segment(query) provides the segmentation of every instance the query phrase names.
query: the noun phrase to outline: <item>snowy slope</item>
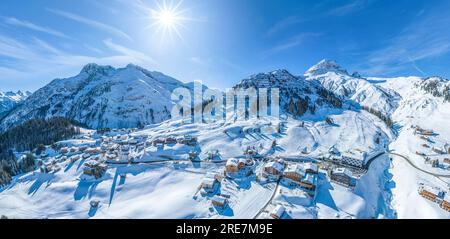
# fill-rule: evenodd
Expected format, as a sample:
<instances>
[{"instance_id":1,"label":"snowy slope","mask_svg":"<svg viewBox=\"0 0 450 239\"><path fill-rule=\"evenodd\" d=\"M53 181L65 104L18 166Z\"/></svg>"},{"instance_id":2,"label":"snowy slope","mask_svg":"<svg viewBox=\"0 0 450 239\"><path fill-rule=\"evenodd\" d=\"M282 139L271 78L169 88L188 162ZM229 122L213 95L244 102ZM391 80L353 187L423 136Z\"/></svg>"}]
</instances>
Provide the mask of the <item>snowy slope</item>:
<instances>
[{"instance_id":1,"label":"snowy slope","mask_svg":"<svg viewBox=\"0 0 450 239\"><path fill-rule=\"evenodd\" d=\"M189 150L176 145L168 145L159 150L149 145L137 161L143 163L136 165L111 165L104 177L96 181L80 181L84 161L61 163L62 170L53 175L34 172L15 177L15 182L0 191L0 214L18 218L249 218L253 218L262 209L274 192L274 184L258 184L253 177L244 182L226 180L222 182L221 192L230 195L230 210L220 214L212 207L209 200L196 194L197 188L206 173L223 170L224 163L202 163L180 162L153 163L155 152L166 155L166 159L182 160ZM375 139L381 131L383 140L387 141L389 132L380 121L367 113L361 115L351 111L344 111L335 116L335 122L343 127L331 127L318 120L306 120L303 128L298 127L303 121L292 119L287 120L285 132L279 133L276 128L278 120L270 119L230 122L224 124L182 124L181 122L167 121L130 134L133 135L147 135L150 140L162 137L190 135L198 137L199 144L190 150L199 150L199 159L205 159L208 152L218 149L222 159L242 156L244 150L249 146L254 146L261 154L269 156L299 156L302 146L311 145L311 154L320 155L327 152L330 145L337 145L341 148L357 147L363 150L376 145ZM360 191L350 191L334 184L332 189L323 186L317 200L322 206L316 207L313 203L301 204L291 209L289 215L293 218L335 218L336 214L349 215L356 218L365 218L376 217L379 212L373 209L381 202L371 199L382 192L377 175L382 173L384 168L374 170L375 177L365 180ZM96 212L90 210L89 204L90 200L99 200L102 204ZM297 202L295 198L286 198L280 195L275 197L274 202L285 200ZM278 140L280 150L274 151L270 150L273 140ZM69 140L64 142L76 145L94 141ZM332 206L327 201L329 197L338 206ZM358 122L354 127L347 127L351 122ZM123 180L118 176L123 174L128 176ZM355 134L362 135L358 138L351 138ZM372 194L364 193L370 189Z\"/></svg>"},{"instance_id":2,"label":"snowy slope","mask_svg":"<svg viewBox=\"0 0 450 239\"><path fill-rule=\"evenodd\" d=\"M399 77L387 79L373 78L371 79L386 88L397 91L402 97L398 108L392 115L397 125L398 137L390 144L390 149L409 158L412 164L428 173L418 170L401 157L393 156L393 164L391 172L395 184L392 189L393 195L393 206L397 212L399 218L450 218L449 213L443 210L435 203L429 201L420 196L417 191L419 185L423 184L448 190L450 183L450 178L440 177L435 176L430 173L441 175L450 175L450 171L438 168L434 168L429 164L426 163L423 157L416 154L416 152L424 153L432 159L438 159L449 158L450 155L445 155L439 156L430 149L422 147L424 143L432 147L442 148L448 142L450 142L450 128L447 126L450 121L450 102L444 102L443 95L433 96L432 92L427 91L422 87L429 84L430 80L433 81L438 80L437 89L443 92L448 81L440 78ZM425 129L433 130L438 135L431 137L431 142L426 142L415 135L412 126L418 126Z\"/></svg>"},{"instance_id":3,"label":"snowy slope","mask_svg":"<svg viewBox=\"0 0 450 239\"><path fill-rule=\"evenodd\" d=\"M439 156L429 148L423 148L424 141L414 134L413 126L418 126L425 129L430 129L437 133L428 143L430 147L443 148L445 144L450 142L450 131L448 125L450 121L450 81L439 77L421 78L417 77L381 78L363 78L357 74L351 75L335 62L324 60L306 72L304 76L308 79L318 80L328 89L347 100L348 103L356 103L376 109L391 116L395 122L394 129L396 136L391 136L390 150L411 159L411 164L403 158L391 154L392 162L391 169L382 174L375 175L375 177L388 178L383 198L392 200L392 207L373 209L382 211L394 217L401 218L450 218L449 213L439 208L438 204L425 199L418 194L418 187L422 184L448 191L450 183L450 177L437 177L436 175L450 175L450 171L439 168L433 168L430 163L425 163L423 156L418 156L416 152L425 153L429 158L442 160L450 155L443 155Z\"/></svg>"},{"instance_id":4,"label":"snowy slope","mask_svg":"<svg viewBox=\"0 0 450 239\"><path fill-rule=\"evenodd\" d=\"M284 70L257 74L241 81L235 88L280 88L282 111L289 116L282 120L269 117L257 119L231 121L206 124L195 124L171 120L163 109L171 106L170 91L179 86L191 87L159 73L149 72L133 65L120 69L89 65L75 78L56 80L34 94L2 122L2 128L28 117L48 117L53 114L68 116L92 127L132 127L142 123L150 124L143 129L128 134L132 136L145 136L151 141L160 138L190 136L198 137L198 144L194 146L176 144L159 147L148 145L142 150L133 154L136 164L111 164L105 176L99 180L83 181L81 177L84 161L59 163L63 169L55 174L46 174L36 171L15 177L12 184L0 190L0 214L17 218L255 218L267 218L275 204L283 204L287 211L282 218L450 218L449 214L434 203L418 195L418 187L423 184L448 190L450 183L450 171L442 168L434 168L415 152L421 151L433 159L450 155L437 155L429 148L423 148L424 141L414 134L413 125L436 132L429 143L431 147L443 147L450 140L450 102L445 101L450 81L436 77L363 78L357 74L350 74L334 61L322 61L307 71L303 77L297 77ZM200 196L197 190L207 172L221 172L228 158L241 157L248 147L254 148L261 156L301 159L320 158L328 154L331 146L343 153L350 150L371 151L386 148L410 160L391 154L384 154L374 160L352 190L329 181L327 170L320 170L316 195L312 198L299 188L294 189L274 183L259 183L253 175L242 181L226 179L221 182L221 192L229 196L229 207L222 213L213 207L208 197ZM391 130L377 117L354 106L368 106L391 116L395 124ZM62 143L77 145L88 143L95 144L99 135L85 130L87 140L67 140ZM219 150L218 162L206 161L208 154ZM196 151L201 162L188 161L188 153ZM100 207L93 211L89 205L91 200L100 200ZM336 105L336 96L343 100L342 107ZM148 106L153 110L153 117L147 117ZM259 171L265 160L256 162Z\"/></svg>"},{"instance_id":5,"label":"snowy slope","mask_svg":"<svg viewBox=\"0 0 450 239\"><path fill-rule=\"evenodd\" d=\"M398 107L398 103L401 99L400 95L393 90L387 89L377 84L373 84L369 81L355 74L351 75L334 61L324 60L310 68L305 74L305 77L310 80L317 80L327 89L333 92L345 100L364 106L370 107L387 114L391 114Z\"/></svg>"}]
</instances>

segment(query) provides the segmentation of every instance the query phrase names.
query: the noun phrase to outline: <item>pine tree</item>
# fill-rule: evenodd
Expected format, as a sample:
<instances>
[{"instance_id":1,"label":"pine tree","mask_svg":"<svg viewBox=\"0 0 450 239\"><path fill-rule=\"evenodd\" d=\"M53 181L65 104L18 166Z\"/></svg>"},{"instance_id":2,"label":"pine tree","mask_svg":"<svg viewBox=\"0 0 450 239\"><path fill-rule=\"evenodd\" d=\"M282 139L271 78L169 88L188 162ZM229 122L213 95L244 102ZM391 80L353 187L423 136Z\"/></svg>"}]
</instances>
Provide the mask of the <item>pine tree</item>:
<instances>
[{"instance_id":1,"label":"pine tree","mask_svg":"<svg viewBox=\"0 0 450 239\"><path fill-rule=\"evenodd\" d=\"M0 135L0 185L6 185L11 179L11 177L16 175L19 173L27 172L34 169L35 165L35 160L33 155L31 154L26 155L19 163L15 157L13 150L22 151L35 151L37 155L41 154L45 149L45 145L51 145L58 141L70 138L80 133L79 124L66 119L64 118L58 117L45 120L30 120L5 132Z\"/></svg>"}]
</instances>

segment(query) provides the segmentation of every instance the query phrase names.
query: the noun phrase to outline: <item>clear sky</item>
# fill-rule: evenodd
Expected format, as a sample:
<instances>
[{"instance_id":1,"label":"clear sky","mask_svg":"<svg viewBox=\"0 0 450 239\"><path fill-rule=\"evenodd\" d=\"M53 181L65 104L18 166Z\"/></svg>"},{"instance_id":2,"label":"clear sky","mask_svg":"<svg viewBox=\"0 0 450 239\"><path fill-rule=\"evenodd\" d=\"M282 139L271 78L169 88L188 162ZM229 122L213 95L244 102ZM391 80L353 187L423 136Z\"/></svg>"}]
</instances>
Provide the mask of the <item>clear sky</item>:
<instances>
[{"instance_id":1,"label":"clear sky","mask_svg":"<svg viewBox=\"0 0 450 239\"><path fill-rule=\"evenodd\" d=\"M166 11L161 11L165 1L141 0L2 0L0 6L0 90L36 90L55 78L71 77L77 74L85 63L109 64L119 68L132 63L167 74L185 82L199 80L211 87L227 88L250 74L284 68L299 76L311 66L322 59L333 59L350 71L358 71L365 76L440 75L450 79L450 1L442 0L331 0L325 1L307 0L202 0L166 1Z\"/></svg>"}]
</instances>

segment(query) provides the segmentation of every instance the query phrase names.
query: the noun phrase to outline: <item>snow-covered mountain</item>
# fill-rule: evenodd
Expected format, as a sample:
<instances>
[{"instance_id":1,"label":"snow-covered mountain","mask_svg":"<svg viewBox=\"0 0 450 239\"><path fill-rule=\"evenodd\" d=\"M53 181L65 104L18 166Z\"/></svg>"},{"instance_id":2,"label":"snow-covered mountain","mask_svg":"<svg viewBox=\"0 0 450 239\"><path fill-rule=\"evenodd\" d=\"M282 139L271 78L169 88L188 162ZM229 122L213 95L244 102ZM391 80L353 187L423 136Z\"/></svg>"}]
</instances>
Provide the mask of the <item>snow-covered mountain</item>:
<instances>
[{"instance_id":1,"label":"snow-covered mountain","mask_svg":"<svg viewBox=\"0 0 450 239\"><path fill-rule=\"evenodd\" d=\"M191 87L162 73L149 71L131 64L124 68L116 69L110 66L101 66L94 64L87 64L77 76L65 79L56 79L33 94L1 122L0 128L4 129L34 118L47 118L55 116L62 116L79 122L93 128L121 128L134 127L141 125L161 122L170 118L170 111L173 103L170 97L173 90L179 87Z\"/></svg>"},{"instance_id":2,"label":"snow-covered mountain","mask_svg":"<svg viewBox=\"0 0 450 239\"><path fill-rule=\"evenodd\" d=\"M131 64L124 68L116 69L109 66L101 66L94 64L88 64L77 76L65 79L57 79L34 93L19 107L13 110L0 124L0 129L4 130L10 127L34 118L47 118L57 116L65 117L84 124L92 128L128 128L147 124L158 123L170 118L170 111L173 105L170 95L174 89L179 87L194 88L192 83L184 83L158 72L152 72ZM321 85L319 81L306 80L302 77L296 77L284 69L271 72L257 74L241 81L235 88L261 87L272 88L276 87L280 89L280 102L282 110L296 116L301 116L308 112L314 114L316 110L327 108L340 108L342 104L341 100Z\"/></svg>"},{"instance_id":3,"label":"snow-covered mountain","mask_svg":"<svg viewBox=\"0 0 450 239\"><path fill-rule=\"evenodd\" d=\"M318 109L333 108L338 108L342 107L342 101L331 92L326 89L317 81L308 81L301 77L294 76L286 70L277 70L270 72L257 74L253 75L237 84L234 88L244 88L244 89L252 87L256 89L263 88L278 88L280 93L280 109L295 116L302 116L306 113L310 113L314 114Z\"/></svg>"},{"instance_id":4,"label":"snow-covered mountain","mask_svg":"<svg viewBox=\"0 0 450 239\"><path fill-rule=\"evenodd\" d=\"M450 102L450 80L439 77L427 77L429 78L425 78L422 82L417 83L415 86L420 88L421 90L433 95L434 96L440 98L442 98L444 102Z\"/></svg>"},{"instance_id":5,"label":"snow-covered mountain","mask_svg":"<svg viewBox=\"0 0 450 239\"><path fill-rule=\"evenodd\" d=\"M323 60L305 72L305 77L309 80L317 80L327 89L333 92L342 99L364 106L370 107L386 114L392 114L398 106L401 96L393 90L387 89L375 84L373 84L366 79L362 78L359 74L355 73L351 75L344 69L334 61L327 60Z\"/></svg>"},{"instance_id":6,"label":"snow-covered mountain","mask_svg":"<svg viewBox=\"0 0 450 239\"><path fill-rule=\"evenodd\" d=\"M94 127L131 127L141 123L163 122L140 129L103 131L85 130L79 137L57 143L66 147L65 154L48 146L44 156L39 156L44 165L58 169L51 173L35 171L16 176L8 187L0 188L0 214L20 218L266 218L276 205L284 205L286 218L450 218L448 212L442 209L439 204L426 199L417 192L419 188L425 186L449 192L450 178L450 163L447 169L444 163L450 154L438 154L436 150L448 149L450 136L448 124L450 120L449 80L438 77L365 78L356 73L352 74L333 61L324 60L312 67L302 76L294 76L285 69L253 75L237 84L234 88L280 88L281 110L295 116L281 119L271 117L206 124L185 123L168 119L170 115L165 109L171 106L170 91L178 86L192 88L192 84L185 84L159 73L151 72L132 65L119 69L88 64L77 77L56 80L35 93L9 115L0 126L7 127L32 117L66 116ZM308 196L303 189L273 182L265 184L256 179L264 170L265 164L282 159L292 166L312 161L321 164L313 198ZM240 180L229 178L222 181L220 193L227 196L228 210L222 211L211 205L211 197L197 192L210 173L223 172L228 158L243 158L248 149L254 149L263 160L255 160L255 174ZM334 162L338 154L357 158L355 152L374 154L385 150L389 151L371 159L364 169ZM345 166L357 180L355 188L348 188L331 180L330 171ZM92 159L107 163L107 170L101 178L85 180L83 170ZM351 106L367 106L390 116L395 123L392 128L374 114ZM104 158L76 151L87 147L100 150L117 160L112 163ZM415 133L417 127L435 132L427 138ZM194 145L173 142L191 136L197 139ZM132 160L132 164L122 157L124 151ZM148 104L153 111L153 118L147 115ZM199 161L191 162L190 158L194 152ZM439 167L435 167L429 160L438 160ZM93 209L91 202L98 202L100 207ZM161 145L162 139L172 142ZM209 157L217 152L215 160ZM20 157L25 152L16 152Z\"/></svg>"},{"instance_id":7,"label":"snow-covered mountain","mask_svg":"<svg viewBox=\"0 0 450 239\"><path fill-rule=\"evenodd\" d=\"M389 171L396 185L392 185L392 206L396 210L398 218L450 218L450 214L437 204L422 197L418 192L418 188L422 185L446 192L448 198L448 185L450 185L450 170L443 161L446 158L450 158L449 154L436 153L433 149L444 149L446 144L450 143L450 131L448 125L450 121L450 101L445 101L445 95L449 94L448 87L449 81L439 77L422 78L418 77L400 77L396 78L369 78L369 81L386 89L390 89L400 94L401 99L397 108L391 115L397 126L395 128L397 136L391 139L390 149L394 152L403 156L403 158L396 155L392 156L392 167ZM435 132L428 138L415 133L417 127ZM431 162L437 160L439 166L433 166Z\"/></svg>"},{"instance_id":8,"label":"snow-covered mountain","mask_svg":"<svg viewBox=\"0 0 450 239\"><path fill-rule=\"evenodd\" d=\"M308 77L312 77L326 74L332 72L337 74L348 75L348 72L335 61L331 60L324 59L315 65L311 67L305 72L305 76Z\"/></svg>"},{"instance_id":9,"label":"snow-covered mountain","mask_svg":"<svg viewBox=\"0 0 450 239\"><path fill-rule=\"evenodd\" d=\"M7 92L1 92L0 90L0 119L4 116L15 107L23 101L29 96L32 94L28 91L24 92L20 91L16 92L9 91Z\"/></svg>"}]
</instances>

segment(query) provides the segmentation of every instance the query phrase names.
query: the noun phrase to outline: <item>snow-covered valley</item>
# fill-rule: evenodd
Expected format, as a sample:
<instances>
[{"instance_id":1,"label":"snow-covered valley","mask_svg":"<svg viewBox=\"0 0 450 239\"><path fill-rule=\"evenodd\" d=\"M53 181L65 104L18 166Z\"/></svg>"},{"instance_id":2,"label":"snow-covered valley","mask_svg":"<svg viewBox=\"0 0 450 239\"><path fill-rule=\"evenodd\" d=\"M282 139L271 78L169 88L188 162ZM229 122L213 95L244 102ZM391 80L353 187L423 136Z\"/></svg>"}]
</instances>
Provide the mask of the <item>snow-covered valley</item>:
<instances>
[{"instance_id":1,"label":"snow-covered valley","mask_svg":"<svg viewBox=\"0 0 450 239\"><path fill-rule=\"evenodd\" d=\"M259 85L286 88L280 102L286 107L282 118L269 117L202 124L167 119L166 113L157 120L145 116L143 105L148 100L158 103L157 109L172 106L168 95L175 85L188 87L170 78L170 88L161 79L138 67L132 66L120 70L106 69L120 89L125 89L120 75L132 71L131 83L138 84L132 91L138 91L144 83L149 91L155 88L147 85L157 79L164 98L141 97L134 100L129 97L113 109L104 108L104 115L89 126L118 126L122 120L133 118L132 127L142 122L147 126L140 128L85 130L74 138L46 146L45 151L36 157L40 163L37 170L15 176L11 183L0 188L0 214L10 218L290 218L298 219L405 218L450 218L450 213L443 208L450 195L450 153L448 144L450 140L450 102L423 89L423 84L430 80L416 77L384 78L364 78L354 74L350 75L333 61L323 61L306 72L304 76L296 77L285 71L278 71L252 76L236 86ZM1 123L4 127L15 124L21 116L38 115L40 105L46 103L37 96L51 91L58 104L67 92L73 92L64 79L51 83L59 87L46 87L34 94ZM77 109L75 116L87 123L89 118L84 111L77 111L80 104L75 99L70 103L76 108L62 107L55 115L71 115L69 111ZM291 100L308 100L304 111L287 112ZM114 111L136 101L136 110L125 116L117 116ZM319 93L323 88L333 93L343 102L341 107L336 107L334 98ZM106 91L101 97L119 99L124 92ZM103 76L91 83L97 87L109 79ZM436 192L434 200L426 199L424 192ZM381 118L389 115L393 122L392 128ZM84 91L75 94L83 99L91 94ZM444 91L448 80L438 79ZM16 152L20 159L27 152ZM145 77L145 82L139 81L139 77ZM46 117L53 112L48 109ZM86 78L83 73L77 78Z\"/></svg>"}]
</instances>

